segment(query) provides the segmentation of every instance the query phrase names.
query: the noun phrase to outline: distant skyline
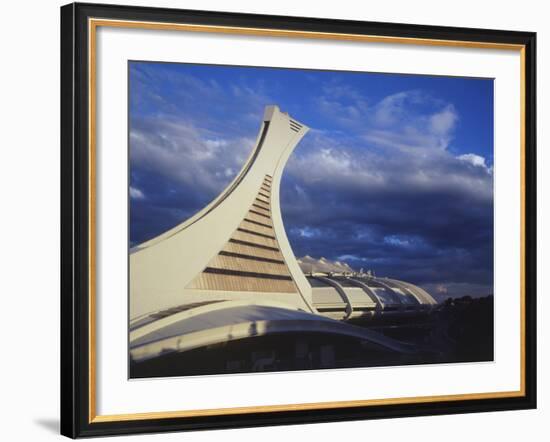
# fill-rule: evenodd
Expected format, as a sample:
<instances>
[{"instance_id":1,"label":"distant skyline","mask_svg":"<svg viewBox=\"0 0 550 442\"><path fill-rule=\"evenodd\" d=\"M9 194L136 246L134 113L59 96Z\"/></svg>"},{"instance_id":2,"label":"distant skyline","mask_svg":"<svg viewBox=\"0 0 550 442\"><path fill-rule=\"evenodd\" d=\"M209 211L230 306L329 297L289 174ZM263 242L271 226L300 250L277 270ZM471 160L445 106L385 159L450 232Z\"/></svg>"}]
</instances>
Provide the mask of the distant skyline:
<instances>
[{"instance_id":1,"label":"distant skyline","mask_svg":"<svg viewBox=\"0 0 550 442\"><path fill-rule=\"evenodd\" d=\"M390 276L423 286L437 297L492 294L493 266L493 80L486 79L265 68L233 67L169 63L129 62L130 189L130 241L133 246L159 234L190 217L216 197L237 174L254 145L265 105L274 104L311 128L288 161L281 185L281 209L287 234L296 257L307 255L346 262L354 268L372 269L380 276Z\"/></svg>"}]
</instances>

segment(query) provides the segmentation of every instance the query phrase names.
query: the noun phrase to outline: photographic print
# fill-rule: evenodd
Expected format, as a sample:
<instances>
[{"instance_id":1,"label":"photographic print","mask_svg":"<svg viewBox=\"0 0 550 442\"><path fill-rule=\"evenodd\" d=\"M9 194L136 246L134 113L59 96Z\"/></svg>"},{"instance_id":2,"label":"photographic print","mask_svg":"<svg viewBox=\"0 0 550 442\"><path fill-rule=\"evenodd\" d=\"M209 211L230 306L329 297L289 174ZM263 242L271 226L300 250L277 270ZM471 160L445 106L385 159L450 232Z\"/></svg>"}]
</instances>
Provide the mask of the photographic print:
<instances>
[{"instance_id":1,"label":"photographic print","mask_svg":"<svg viewBox=\"0 0 550 442\"><path fill-rule=\"evenodd\" d=\"M109 5L73 4L61 7L61 430L68 437L96 436L435 415L536 408L536 33L528 32Z\"/></svg>"},{"instance_id":2,"label":"photographic print","mask_svg":"<svg viewBox=\"0 0 550 442\"><path fill-rule=\"evenodd\" d=\"M493 361L493 79L323 70L128 61L129 103L129 374L134 378Z\"/></svg>"}]
</instances>

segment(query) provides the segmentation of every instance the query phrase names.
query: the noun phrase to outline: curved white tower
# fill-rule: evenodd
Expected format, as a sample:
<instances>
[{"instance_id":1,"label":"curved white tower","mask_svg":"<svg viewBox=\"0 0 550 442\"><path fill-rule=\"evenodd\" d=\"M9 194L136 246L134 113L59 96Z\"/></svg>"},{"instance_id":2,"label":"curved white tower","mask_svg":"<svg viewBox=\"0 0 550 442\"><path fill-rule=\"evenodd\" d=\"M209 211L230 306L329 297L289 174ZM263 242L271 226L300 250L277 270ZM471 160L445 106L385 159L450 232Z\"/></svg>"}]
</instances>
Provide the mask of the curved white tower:
<instances>
[{"instance_id":1,"label":"curved white tower","mask_svg":"<svg viewBox=\"0 0 550 442\"><path fill-rule=\"evenodd\" d=\"M308 312L315 312L312 302L312 290L297 262L289 244L282 221L279 202L279 188L284 167L290 155L309 128L279 110L278 106L267 106L254 149L239 174L219 196L202 210L188 220L159 236L134 248L130 256L130 319L133 320L143 315L183 305L213 301L249 301L255 304L286 306Z\"/></svg>"}]
</instances>

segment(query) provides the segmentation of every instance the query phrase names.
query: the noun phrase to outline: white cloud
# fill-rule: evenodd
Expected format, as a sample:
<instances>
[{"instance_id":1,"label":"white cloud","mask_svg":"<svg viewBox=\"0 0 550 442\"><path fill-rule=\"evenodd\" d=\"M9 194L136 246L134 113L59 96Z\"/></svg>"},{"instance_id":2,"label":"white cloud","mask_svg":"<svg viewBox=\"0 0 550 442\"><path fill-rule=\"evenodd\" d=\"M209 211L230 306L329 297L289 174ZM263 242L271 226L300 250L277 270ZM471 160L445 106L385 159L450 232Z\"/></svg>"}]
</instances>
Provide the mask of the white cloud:
<instances>
[{"instance_id":1,"label":"white cloud","mask_svg":"<svg viewBox=\"0 0 550 442\"><path fill-rule=\"evenodd\" d=\"M146 199L144 194L140 189L130 186L129 192L130 196L130 198L138 200Z\"/></svg>"},{"instance_id":2,"label":"white cloud","mask_svg":"<svg viewBox=\"0 0 550 442\"><path fill-rule=\"evenodd\" d=\"M487 169L485 158L476 154L470 153L466 154L464 154L457 157L460 160L468 163L474 166L481 167Z\"/></svg>"},{"instance_id":3,"label":"white cloud","mask_svg":"<svg viewBox=\"0 0 550 442\"><path fill-rule=\"evenodd\" d=\"M364 111L360 119L354 121L355 126L347 132L313 131L303 140L287 166L287 172L293 176L296 183L307 185L318 183L328 183L344 192L394 192L398 194L404 191L428 193L441 192L460 193L476 200L492 200L492 176L483 156L468 154L457 157L448 150L459 116L454 106L431 97L417 90L400 92L387 96ZM352 99L363 101L363 97L351 89L333 85L332 89L323 89L329 98L345 97L351 107L356 103ZM490 173L482 173L482 169Z\"/></svg>"},{"instance_id":4,"label":"white cloud","mask_svg":"<svg viewBox=\"0 0 550 442\"><path fill-rule=\"evenodd\" d=\"M208 139L204 141L207 147L211 149L216 149L224 147L228 144L227 140L217 139L215 139L209 140Z\"/></svg>"},{"instance_id":5,"label":"white cloud","mask_svg":"<svg viewBox=\"0 0 550 442\"><path fill-rule=\"evenodd\" d=\"M459 119L457 111L453 105L434 98L418 90L405 90L387 96L375 103L368 103L366 98L358 91L347 85L331 83L323 88L324 94L316 98L317 110L352 132L362 135L365 140L374 145L386 148L411 149L421 150L434 149L447 149L452 140L454 130Z\"/></svg>"},{"instance_id":6,"label":"white cloud","mask_svg":"<svg viewBox=\"0 0 550 442\"><path fill-rule=\"evenodd\" d=\"M208 130L199 128L188 121L169 120L164 118L153 118L136 125L130 130L131 158L133 164L167 178L178 181L193 188L195 192L219 193L231 178L239 171L252 148L254 139L250 138L237 137L226 139Z\"/></svg>"},{"instance_id":7,"label":"white cloud","mask_svg":"<svg viewBox=\"0 0 550 442\"><path fill-rule=\"evenodd\" d=\"M388 244L395 245L393 246L405 247L410 245L410 241L408 239L402 238L396 235L391 235L383 238L383 241Z\"/></svg>"},{"instance_id":8,"label":"white cloud","mask_svg":"<svg viewBox=\"0 0 550 442\"><path fill-rule=\"evenodd\" d=\"M330 81L322 87L323 94L317 97L314 101L315 106L318 111L345 126L353 125L362 120L368 115L369 109L369 105L367 99L358 91L346 84Z\"/></svg>"},{"instance_id":9,"label":"white cloud","mask_svg":"<svg viewBox=\"0 0 550 442\"><path fill-rule=\"evenodd\" d=\"M474 157L468 156L464 158L455 157L451 152L440 147L438 138L433 135L414 132L408 138L405 134L384 130L375 130L367 136L340 141L339 137L332 138L330 134L316 132L305 138L289 161L285 173L289 174L299 186L310 186L329 182L333 189L345 192L370 194L375 193L389 193L399 194L405 192L427 193L442 192L460 193L474 200L492 200L492 174L486 172L485 160L481 157L475 156L475 162L485 167L471 167ZM308 201L300 201L302 205Z\"/></svg>"},{"instance_id":10,"label":"white cloud","mask_svg":"<svg viewBox=\"0 0 550 442\"><path fill-rule=\"evenodd\" d=\"M306 227L297 229L299 235L303 237L309 238L316 237L320 236L320 232L319 229L311 228L306 226Z\"/></svg>"},{"instance_id":11,"label":"white cloud","mask_svg":"<svg viewBox=\"0 0 550 442\"><path fill-rule=\"evenodd\" d=\"M458 119L458 116L454 107L451 103L442 110L430 116L429 123L430 121L430 128L431 132L436 134L445 135L449 134L452 129L454 129L456 123Z\"/></svg>"},{"instance_id":12,"label":"white cloud","mask_svg":"<svg viewBox=\"0 0 550 442\"><path fill-rule=\"evenodd\" d=\"M256 125L263 112L265 105L273 103L262 80L252 81L245 79L236 79L232 82L218 81L196 73L189 72L175 71L167 64L163 69L157 65L139 64L132 67L132 103L136 109L149 113L149 105L154 102L156 114L160 117L179 115L187 121L192 122L201 127L218 127L221 120L225 126L225 132L231 131L243 134L243 122ZM215 113L228 109L227 115L222 119ZM230 111L240 107L240 113L236 116ZM141 105L145 105L145 109L141 109ZM170 94L165 93L169 90Z\"/></svg>"},{"instance_id":13,"label":"white cloud","mask_svg":"<svg viewBox=\"0 0 550 442\"><path fill-rule=\"evenodd\" d=\"M386 126L394 124L398 122L398 120L402 118L405 111L407 102L414 96L417 96L411 92L400 92L386 97L379 102L375 107L374 118L375 123L380 126Z\"/></svg>"},{"instance_id":14,"label":"white cloud","mask_svg":"<svg viewBox=\"0 0 550 442\"><path fill-rule=\"evenodd\" d=\"M377 168L378 157L366 151L359 152L339 143L337 140L322 134L312 134L311 138L307 138L303 140L304 145L299 147L297 153L291 157L285 171L297 178L299 182L309 185L324 182L330 182L334 185L342 188L364 186L371 188L382 186L384 182L384 172ZM305 198L300 198L302 204L310 202ZM306 194L300 185L297 189L302 189L301 194ZM300 192L296 192L296 196L301 197Z\"/></svg>"},{"instance_id":15,"label":"white cloud","mask_svg":"<svg viewBox=\"0 0 550 442\"><path fill-rule=\"evenodd\" d=\"M367 261L367 259L363 257L360 257L356 255L350 254L345 254L337 257L338 260L343 261L350 261L348 260L357 261Z\"/></svg>"}]
</instances>

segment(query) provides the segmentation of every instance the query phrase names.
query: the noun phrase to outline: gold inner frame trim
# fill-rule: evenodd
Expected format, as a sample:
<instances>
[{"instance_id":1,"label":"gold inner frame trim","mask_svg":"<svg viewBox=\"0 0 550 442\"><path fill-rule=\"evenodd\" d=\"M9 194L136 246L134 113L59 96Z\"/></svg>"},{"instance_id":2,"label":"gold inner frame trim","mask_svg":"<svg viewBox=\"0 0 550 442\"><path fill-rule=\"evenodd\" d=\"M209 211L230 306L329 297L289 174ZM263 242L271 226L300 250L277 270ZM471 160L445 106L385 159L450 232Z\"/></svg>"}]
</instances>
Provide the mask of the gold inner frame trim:
<instances>
[{"instance_id":1,"label":"gold inner frame trim","mask_svg":"<svg viewBox=\"0 0 550 442\"><path fill-rule=\"evenodd\" d=\"M172 23L168 23L103 19L92 19L89 24L93 27L101 26L109 27L143 29L154 30L163 30L243 35L285 37L365 42L409 44L427 46L437 46L511 50L521 50L523 45L515 44L435 39L428 39L405 37L399 37L355 34L289 30L224 26Z\"/></svg>"},{"instance_id":2,"label":"gold inner frame trim","mask_svg":"<svg viewBox=\"0 0 550 442\"><path fill-rule=\"evenodd\" d=\"M525 125L526 90L525 71L525 46L521 44L505 44L501 43L368 35L239 27L101 19L90 18L88 22L89 50L88 56L89 116L89 230L89 368L89 406L88 419L90 423L211 416L248 414L246 413L316 410L384 405L411 404L434 402L506 398L521 397L525 396L525 312L525 190ZM508 391L426 396L308 403L223 408L103 415L96 415L96 215L96 31L99 26L106 27L178 31L275 37L283 37L396 44L504 50L518 51L520 55L520 184L520 321L520 389L516 391Z\"/></svg>"},{"instance_id":3,"label":"gold inner frame trim","mask_svg":"<svg viewBox=\"0 0 550 442\"><path fill-rule=\"evenodd\" d=\"M260 406L213 409L207 409L161 412L155 412L109 415L97 416L90 422L105 422L171 418L184 417L193 417L227 415L235 415L251 413L266 412L300 411L307 410L319 410L331 408L338 408L359 407L381 405L410 404L417 404L430 402L457 401L468 399L488 399L517 397L522 396L520 391L504 392L431 396L362 400L308 403Z\"/></svg>"}]
</instances>

